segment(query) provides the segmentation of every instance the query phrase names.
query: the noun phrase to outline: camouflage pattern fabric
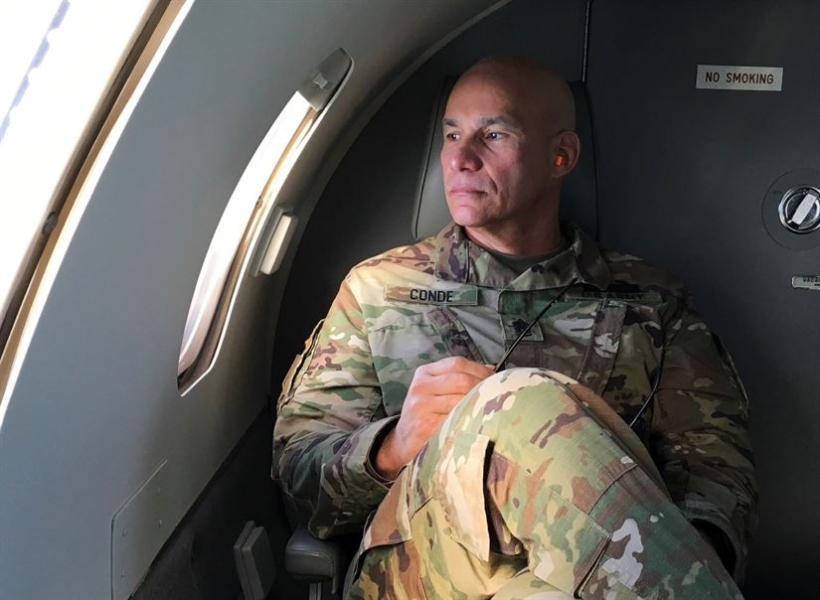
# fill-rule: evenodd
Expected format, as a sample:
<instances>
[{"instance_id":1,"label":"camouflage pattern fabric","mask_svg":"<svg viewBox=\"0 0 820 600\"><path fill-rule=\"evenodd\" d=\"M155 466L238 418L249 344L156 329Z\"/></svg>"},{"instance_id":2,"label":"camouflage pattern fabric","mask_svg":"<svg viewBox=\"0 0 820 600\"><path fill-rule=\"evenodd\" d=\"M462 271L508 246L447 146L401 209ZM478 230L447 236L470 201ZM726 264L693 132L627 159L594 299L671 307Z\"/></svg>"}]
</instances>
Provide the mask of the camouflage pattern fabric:
<instances>
[{"instance_id":1,"label":"camouflage pattern fabric","mask_svg":"<svg viewBox=\"0 0 820 600\"><path fill-rule=\"evenodd\" d=\"M717 556L671 502L645 448L605 402L585 388L560 375L544 370L520 368L494 375L477 386L457 406L412 463L401 474L367 526L346 596L349 600L443 598L516 598L573 597L618 600L642 598L697 599L742 597Z\"/></svg>"},{"instance_id":2,"label":"camouflage pattern fabric","mask_svg":"<svg viewBox=\"0 0 820 600\"><path fill-rule=\"evenodd\" d=\"M383 500L393 484L378 476L370 458L381 437L395 424L416 367L449 356L462 356L479 362L494 363L533 317L562 288L574 281L563 298L555 303L512 354L506 367L539 367L566 374L600 396L627 424L635 418L657 379L658 391L633 428L652 458L675 505L687 520L722 531L734 556L733 576L742 577L749 539L755 525L756 488L748 429L748 404L730 360L693 308L687 291L669 275L637 258L601 249L579 229L567 225L563 232L570 245L564 252L518 275L468 240L461 228L451 224L437 235L414 245L395 249L356 265L345 279L324 322L319 325L284 380L274 432L273 476L307 521L312 534L323 537L360 530L368 516ZM498 347L479 350L469 331L478 323L497 334Z\"/></svg>"}]
</instances>

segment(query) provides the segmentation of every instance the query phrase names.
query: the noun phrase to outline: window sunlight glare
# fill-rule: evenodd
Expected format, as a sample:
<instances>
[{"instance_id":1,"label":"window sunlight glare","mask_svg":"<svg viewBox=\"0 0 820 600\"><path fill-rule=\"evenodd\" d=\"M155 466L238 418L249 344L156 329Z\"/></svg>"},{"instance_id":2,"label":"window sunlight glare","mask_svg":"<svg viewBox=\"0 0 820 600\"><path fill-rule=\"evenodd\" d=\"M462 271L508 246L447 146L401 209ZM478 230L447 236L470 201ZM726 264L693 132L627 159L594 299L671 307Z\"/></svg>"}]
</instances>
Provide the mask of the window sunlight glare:
<instances>
[{"instance_id":1,"label":"window sunlight glare","mask_svg":"<svg viewBox=\"0 0 820 600\"><path fill-rule=\"evenodd\" d=\"M33 242L40 232L63 173L95 112L153 1L149 0L130 0L126 2L103 0L4 0L0 5L0 109L0 261L0 323L5 314L10 298Z\"/></svg>"}]
</instances>

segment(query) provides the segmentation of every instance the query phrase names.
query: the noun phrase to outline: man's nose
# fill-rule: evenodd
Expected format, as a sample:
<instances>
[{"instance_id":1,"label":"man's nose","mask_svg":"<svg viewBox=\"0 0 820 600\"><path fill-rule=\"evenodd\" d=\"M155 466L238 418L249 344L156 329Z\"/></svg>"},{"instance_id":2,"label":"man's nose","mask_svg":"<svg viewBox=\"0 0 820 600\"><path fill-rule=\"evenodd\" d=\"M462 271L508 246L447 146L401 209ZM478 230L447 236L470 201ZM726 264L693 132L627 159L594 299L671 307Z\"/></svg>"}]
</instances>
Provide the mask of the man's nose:
<instances>
[{"instance_id":1,"label":"man's nose","mask_svg":"<svg viewBox=\"0 0 820 600\"><path fill-rule=\"evenodd\" d=\"M446 145L444 149L446 164L449 168L455 171L475 171L480 169L482 163L480 157L475 148L473 143L469 140L460 140L460 141Z\"/></svg>"}]
</instances>

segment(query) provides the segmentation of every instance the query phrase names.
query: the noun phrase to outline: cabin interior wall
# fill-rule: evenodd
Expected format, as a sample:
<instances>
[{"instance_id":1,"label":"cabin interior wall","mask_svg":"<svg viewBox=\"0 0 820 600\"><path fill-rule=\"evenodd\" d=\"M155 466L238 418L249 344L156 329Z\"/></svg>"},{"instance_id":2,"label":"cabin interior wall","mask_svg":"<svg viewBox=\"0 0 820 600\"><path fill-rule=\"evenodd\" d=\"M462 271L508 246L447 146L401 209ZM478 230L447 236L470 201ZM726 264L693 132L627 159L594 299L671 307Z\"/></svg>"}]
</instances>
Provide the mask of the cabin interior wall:
<instances>
[{"instance_id":1,"label":"cabin interior wall","mask_svg":"<svg viewBox=\"0 0 820 600\"><path fill-rule=\"evenodd\" d=\"M290 536L290 528L283 518L284 508L270 475L269 465L271 416L266 410L256 420L180 524L172 539L158 555L148 576L130 600L221 600L238 598L238 583L230 550L247 520L253 520L256 526L264 526L269 539L277 571L273 598L290 599L307 598L308 587L305 583L296 581L284 570L284 543Z\"/></svg>"},{"instance_id":2,"label":"cabin interior wall","mask_svg":"<svg viewBox=\"0 0 820 600\"><path fill-rule=\"evenodd\" d=\"M820 68L819 6L813 1L642 2L597 0L592 4L587 86L589 90L597 150L600 237L606 245L641 256L676 273L693 290L698 308L735 358L751 399L752 425L761 494L761 526L753 548L745 591L747 598L804 597L820 584L814 567L820 560L818 511L813 506L820 489L820 469L817 462L820 428L815 402L820 374L816 364L820 325L817 293L795 291L788 286L792 274L819 274L819 248L796 251L778 244L766 232L761 214L763 200L774 179L793 168L820 169ZM282 303L273 363L274 394L286 369L315 322L323 316L344 274L356 262L392 246L413 242L410 226L430 121L442 84L484 54L523 53L553 66L571 80L582 74L586 2L515 0L447 45L411 77L379 111L344 158L316 207L295 256ZM783 66L784 82L782 92L741 92L694 89L697 64Z\"/></svg>"},{"instance_id":3,"label":"cabin interior wall","mask_svg":"<svg viewBox=\"0 0 820 600\"><path fill-rule=\"evenodd\" d=\"M266 524L278 509L275 501L241 503L234 488L264 496L273 492L268 478L270 427L258 419L268 404L273 324L279 307L274 293L286 270L273 277L243 278L218 360L205 378L182 397L176 381L180 343L197 278L216 226L242 172L279 112L309 72L334 50L343 46L358 59L351 77L300 157L298 166L311 175L287 189L290 201L313 206L305 191L320 177L328 148L355 128L355 121L414 59L464 22L492 5L492 0L429 2L426 11L402 0L311 2L195 2L146 87L93 188L84 211L75 203L68 217L78 228L59 237L65 252L47 263L54 282L36 291L38 311L28 320L25 338L31 342L17 353L19 374L4 391L0 436L0 595L4 598L126 598L141 581L146 592L165 589L154 580L170 573L181 586L186 574L174 570L175 559L201 575L164 597L227 597L240 591L228 541L240 533L242 515ZM287 536L280 526L268 530L279 557ZM173 530L177 530L144 581L145 571ZM133 527L114 530L126 507ZM158 471L163 474L160 488L143 485ZM266 441L255 453L242 453L257 438ZM373 36L393 25L395 35Z\"/></svg>"},{"instance_id":4,"label":"cabin interior wall","mask_svg":"<svg viewBox=\"0 0 820 600\"><path fill-rule=\"evenodd\" d=\"M820 181L820 35L820 4L811 0L780 2L755 1L641 2L610 0L593 3L588 83L596 131L602 240L608 246L639 255L676 273L693 292L697 307L731 353L750 397L752 432L760 491L760 526L752 551L745 590L747 598L810 597L820 585L815 565L820 564L820 517L815 504L820 490L820 416L816 403L820 380L817 362L820 355L820 293L795 290L790 286L791 276L820 272L820 231L793 242L803 244L802 250L785 247L768 235L761 210L769 188L782 174L797 169L814 169L816 186ZM782 92L695 89L697 64L783 67Z\"/></svg>"}]
</instances>

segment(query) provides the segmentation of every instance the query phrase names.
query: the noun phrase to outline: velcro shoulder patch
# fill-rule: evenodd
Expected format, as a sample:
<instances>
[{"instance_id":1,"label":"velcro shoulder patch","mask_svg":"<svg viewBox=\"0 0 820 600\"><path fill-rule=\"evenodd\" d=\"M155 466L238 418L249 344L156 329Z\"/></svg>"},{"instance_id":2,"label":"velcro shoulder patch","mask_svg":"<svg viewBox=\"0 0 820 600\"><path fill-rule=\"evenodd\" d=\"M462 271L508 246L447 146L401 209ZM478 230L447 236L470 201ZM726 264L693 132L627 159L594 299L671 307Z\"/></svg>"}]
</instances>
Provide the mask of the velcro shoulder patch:
<instances>
[{"instance_id":1,"label":"velcro shoulder patch","mask_svg":"<svg viewBox=\"0 0 820 600\"><path fill-rule=\"evenodd\" d=\"M606 290L599 290L595 287L591 285L583 285L580 291L575 292L571 292L566 295L567 300L609 300L647 304L659 304L663 302L663 297L659 292L642 290L638 285L621 282L617 282L609 286Z\"/></svg>"},{"instance_id":2,"label":"velcro shoulder patch","mask_svg":"<svg viewBox=\"0 0 820 600\"><path fill-rule=\"evenodd\" d=\"M583 292L569 293L564 297L569 301L586 300L605 300L620 301L629 303L652 304L662 304L663 298L658 292L640 292L636 293L603 291L587 292Z\"/></svg>"},{"instance_id":3,"label":"velcro shoulder patch","mask_svg":"<svg viewBox=\"0 0 820 600\"><path fill-rule=\"evenodd\" d=\"M478 288L471 286L463 286L451 289L442 289L423 287L397 286L386 286L384 290L384 298L388 301L437 305L478 305Z\"/></svg>"}]
</instances>

